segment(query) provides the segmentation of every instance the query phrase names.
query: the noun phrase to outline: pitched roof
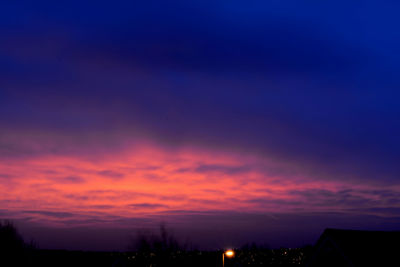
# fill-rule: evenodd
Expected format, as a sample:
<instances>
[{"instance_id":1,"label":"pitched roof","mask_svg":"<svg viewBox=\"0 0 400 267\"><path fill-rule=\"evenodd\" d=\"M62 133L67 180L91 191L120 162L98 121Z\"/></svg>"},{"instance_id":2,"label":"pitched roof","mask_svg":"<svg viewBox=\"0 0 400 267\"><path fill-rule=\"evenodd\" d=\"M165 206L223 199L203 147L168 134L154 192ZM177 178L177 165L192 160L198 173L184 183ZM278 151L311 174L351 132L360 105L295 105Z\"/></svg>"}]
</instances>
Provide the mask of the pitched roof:
<instances>
[{"instance_id":1,"label":"pitched roof","mask_svg":"<svg viewBox=\"0 0 400 267\"><path fill-rule=\"evenodd\" d=\"M386 264L400 263L400 231L368 231L352 230L330 229L326 229L321 236L316 245L316 254L319 250L323 250L325 245L328 243L336 249L342 255L349 266L372 266L370 265L382 266ZM400 264L395 265L400 267Z\"/></svg>"}]
</instances>

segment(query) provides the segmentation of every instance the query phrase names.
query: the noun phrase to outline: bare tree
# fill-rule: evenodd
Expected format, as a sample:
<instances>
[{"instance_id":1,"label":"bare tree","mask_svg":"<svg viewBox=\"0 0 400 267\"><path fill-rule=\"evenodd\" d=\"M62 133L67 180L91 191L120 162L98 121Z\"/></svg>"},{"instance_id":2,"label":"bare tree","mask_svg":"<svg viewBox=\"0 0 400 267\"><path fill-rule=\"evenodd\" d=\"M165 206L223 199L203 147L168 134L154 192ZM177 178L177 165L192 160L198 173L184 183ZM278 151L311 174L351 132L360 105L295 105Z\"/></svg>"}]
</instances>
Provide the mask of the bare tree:
<instances>
[{"instance_id":1,"label":"bare tree","mask_svg":"<svg viewBox=\"0 0 400 267\"><path fill-rule=\"evenodd\" d=\"M138 230L136 237L133 238L131 242L131 249L132 249L138 252L143 252L150 253L148 252L157 253L171 252L179 250L184 248L178 241L169 229L162 223L159 228L159 233L155 234L154 232L143 230Z\"/></svg>"},{"instance_id":2,"label":"bare tree","mask_svg":"<svg viewBox=\"0 0 400 267\"><path fill-rule=\"evenodd\" d=\"M0 266L3 266L3 263L6 266L20 266L26 264L26 261L28 261L28 253L30 249L34 248L32 241L30 245L26 244L17 229L11 221L6 220L4 221L0 221Z\"/></svg>"}]
</instances>

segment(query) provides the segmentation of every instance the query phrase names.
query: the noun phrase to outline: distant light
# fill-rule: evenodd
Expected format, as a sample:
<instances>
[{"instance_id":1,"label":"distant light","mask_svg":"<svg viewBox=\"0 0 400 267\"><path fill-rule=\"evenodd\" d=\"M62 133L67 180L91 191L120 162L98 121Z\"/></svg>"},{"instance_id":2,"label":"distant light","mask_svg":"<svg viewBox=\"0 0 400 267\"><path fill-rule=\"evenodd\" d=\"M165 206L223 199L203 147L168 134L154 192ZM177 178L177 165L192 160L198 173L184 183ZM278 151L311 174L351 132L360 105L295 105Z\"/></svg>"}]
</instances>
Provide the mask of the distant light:
<instances>
[{"instance_id":1,"label":"distant light","mask_svg":"<svg viewBox=\"0 0 400 267\"><path fill-rule=\"evenodd\" d=\"M234 255L234 251L232 250L227 250L225 253L226 256L229 257L233 257Z\"/></svg>"}]
</instances>

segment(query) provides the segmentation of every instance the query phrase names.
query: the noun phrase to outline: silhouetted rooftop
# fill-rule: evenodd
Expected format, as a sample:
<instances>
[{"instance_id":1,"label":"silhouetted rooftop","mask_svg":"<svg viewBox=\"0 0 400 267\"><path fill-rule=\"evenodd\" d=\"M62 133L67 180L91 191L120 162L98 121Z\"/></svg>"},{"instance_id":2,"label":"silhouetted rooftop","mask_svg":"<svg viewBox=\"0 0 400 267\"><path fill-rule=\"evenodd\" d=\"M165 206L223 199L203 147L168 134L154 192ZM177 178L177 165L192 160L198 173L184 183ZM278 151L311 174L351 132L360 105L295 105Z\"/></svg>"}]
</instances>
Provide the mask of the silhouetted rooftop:
<instances>
[{"instance_id":1,"label":"silhouetted rooftop","mask_svg":"<svg viewBox=\"0 0 400 267\"><path fill-rule=\"evenodd\" d=\"M400 266L399 254L400 248L400 231L368 231L352 230L326 229L321 236L317 243L315 253L309 266L327 266L328 262L334 262L339 263L343 266L382 266L391 265Z\"/></svg>"}]
</instances>

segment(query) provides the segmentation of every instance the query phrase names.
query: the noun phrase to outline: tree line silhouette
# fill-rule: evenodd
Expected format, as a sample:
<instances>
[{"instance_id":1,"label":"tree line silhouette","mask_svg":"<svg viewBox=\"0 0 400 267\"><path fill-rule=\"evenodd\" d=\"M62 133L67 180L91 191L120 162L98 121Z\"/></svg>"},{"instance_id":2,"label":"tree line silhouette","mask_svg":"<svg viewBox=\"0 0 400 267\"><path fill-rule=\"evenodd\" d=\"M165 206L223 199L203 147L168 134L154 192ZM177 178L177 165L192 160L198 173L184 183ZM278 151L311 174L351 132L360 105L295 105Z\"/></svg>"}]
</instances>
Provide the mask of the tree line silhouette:
<instances>
[{"instance_id":1,"label":"tree line silhouette","mask_svg":"<svg viewBox=\"0 0 400 267\"><path fill-rule=\"evenodd\" d=\"M34 242L26 243L14 224L10 221L0 221L0 266L8 267L21 266L62 267L67 266L126 267L130 266L145 267L166 267L170 266L179 267L189 266L193 267L208 266L213 267L222 266L222 250L212 251L202 251L195 249L189 244L182 244L164 224L160 224L159 231L155 232L143 230L137 232L135 236L131 238L128 252L93 252L58 250L52 250L38 249ZM251 245L246 245L241 248L236 250L235 258L225 260L225 267L240 266L296 266L303 265L307 255L311 253L311 247L296 249L271 249L265 246L261 247L253 244Z\"/></svg>"}]
</instances>

